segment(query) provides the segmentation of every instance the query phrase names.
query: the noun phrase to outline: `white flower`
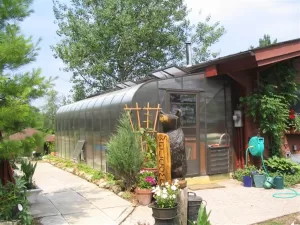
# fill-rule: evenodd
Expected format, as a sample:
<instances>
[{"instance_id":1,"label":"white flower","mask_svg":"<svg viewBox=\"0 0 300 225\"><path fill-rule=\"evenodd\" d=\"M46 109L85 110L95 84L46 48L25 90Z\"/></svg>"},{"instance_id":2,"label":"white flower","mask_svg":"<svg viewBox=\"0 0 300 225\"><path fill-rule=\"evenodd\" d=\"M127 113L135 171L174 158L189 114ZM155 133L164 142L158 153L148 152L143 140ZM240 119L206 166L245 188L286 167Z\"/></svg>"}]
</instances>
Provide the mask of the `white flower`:
<instances>
[{"instance_id":1,"label":"white flower","mask_svg":"<svg viewBox=\"0 0 300 225\"><path fill-rule=\"evenodd\" d=\"M158 191L159 189L159 187L157 185L156 187L152 187L152 193L154 193Z\"/></svg>"},{"instance_id":2,"label":"white flower","mask_svg":"<svg viewBox=\"0 0 300 225\"><path fill-rule=\"evenodd\" d=\"M161 192L159 191L155 193L158 197L161 195Z\"/></svg>"},{"instance_id":3,"label":"white flower","mask_svg":"<svg viewBox=\"0 0 300 225\"><path fill-rule=\"evenodd\" d=\"M166 187L170 186L168 182L166 182L165 185Z\"/></svg>"},{"instance_id":4,"label":"white flower","mask_svg":"<svg viewBox=\"0 0 300 225\"><path fill-rule=\"evenodd\" d=\"M177 189L175 185L172 185L171 188L173 191L176 191Z\"/></svg>"},{"instance_id":5,"label":"white flower","mask_svg":"<svg viewBox=\"0 0 300 225\"><path fill-rule=\"evenodd\" d=\"M176 195L174 193L172 196L173 199L176 199Z\"/></svg>"},{"instance_id":6,"label":"white flower","mask_svg":"<svg viewBox=\"0 0 300 225\"><path fill-rule=\"evenodd\" d=\"M23 206L20 204L18 204L18 209L19 211L23 211Z\"/></svg>"},{"instance_id":7,"label":"white flower","mask_svg":"<svg viewBox=\"0 0 300 225\"><path fill-rule=\"evenodd\" d=\"M174 181L174 185L178 185L179 181L180 180L176 179Z\"/></svg>"},{"instance_id":8,"label":"white flower","mask_svg":"<svg viewBox=\"0 0 300 225\"><path fill-rule=\"evenodd\" d=\"M162 192L165 194L167 193L167 189L165 188L164 187Z\"/></svg>"},{"instance_id":9,"label":"white flower","mask_svg":"<svg viewBox=\"0 0 300 225\"><path fill-rule=\"evenodd\" d=\"M165 199L169 196L168 195L164 193L162 196L163 199Z\"/></svg>"}]
</instances>

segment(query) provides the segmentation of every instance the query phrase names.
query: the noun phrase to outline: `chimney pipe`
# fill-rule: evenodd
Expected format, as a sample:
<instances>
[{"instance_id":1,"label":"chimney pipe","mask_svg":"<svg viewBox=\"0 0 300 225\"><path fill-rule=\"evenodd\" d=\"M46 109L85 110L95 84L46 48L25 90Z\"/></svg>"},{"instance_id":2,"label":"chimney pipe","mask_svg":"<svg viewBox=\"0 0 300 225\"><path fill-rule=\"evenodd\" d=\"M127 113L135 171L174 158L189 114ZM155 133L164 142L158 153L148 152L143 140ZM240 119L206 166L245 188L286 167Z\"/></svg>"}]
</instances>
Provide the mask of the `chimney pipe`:
<instances>
[{"instance_id":1,"label":"chimney pipe","mask_svg":"<svg viewBox=\"0 0 300 225\"><path fill-rule=\"evenodd\" d=\"M186 61L187 65L185 66L189 67L192 66L192 55L191 42L186 42Z\"/></svg>"}]
</instances>

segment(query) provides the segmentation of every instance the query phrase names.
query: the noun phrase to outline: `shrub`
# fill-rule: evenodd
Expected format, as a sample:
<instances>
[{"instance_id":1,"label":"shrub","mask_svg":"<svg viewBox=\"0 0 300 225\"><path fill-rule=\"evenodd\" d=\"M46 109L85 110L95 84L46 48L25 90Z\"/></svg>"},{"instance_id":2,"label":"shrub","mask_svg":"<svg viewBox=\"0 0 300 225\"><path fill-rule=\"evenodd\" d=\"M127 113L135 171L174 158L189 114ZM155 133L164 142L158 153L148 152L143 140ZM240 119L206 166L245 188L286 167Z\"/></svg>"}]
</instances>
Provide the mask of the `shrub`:
<instances>
[{"instance_id":1,"label":"shrub","mask_svg":"<svg viewBox=\"0 0 300 225\"><path fill-rule=\"evenodd\" d=\"M25 187L26 182L22 179L18 178L16 178L16 184L10 183L4 186L0 184L0 221L5 221L20 220L22 224L27 225L32 224L32 218L28 211L29 210L29 206L28 202L26 198L26 185Z\"/></svg>"},{"instance_id":2,"label":"shrub","mask_svg":"<svg viewBox=\"0 0 300 225\"><path fill-rule=\"evenodd\" d=\"M289 159L285 158L281 158L274 156L274 157L267 159L269 160L264 160L265 163L268 168L269 171L270 169L270 172L273 172L285 174L293 174L300 171L300 165L294 162L293 162Z\"/></svg>"},{"instance_id":3,"label":"shrub","mask_svg":"<svg viewBox=\"0 0 300 225\"><path fill-rule=\"evenodd\" d=\"M251 165L244 168L245 169L240 169L236 170L233 174L233 179L237 179L239 181L243 181L243 176L249 176L253 173L251 172L257 171L257 168L253 165Z\"/></svg>"},{"instance_id":4,"label":"shrub","mask_svg":"<svg viewBox=\"0 0 300 225\"><path fill-rule=\"evenodd\" d=\"M143 162L144 156L141 150L140 136L138 132L133 131L127 114L123 114L120 119L116 134L112 136L108 144L107 159L108 165L113 169L115 174L123 179L125 184L126 188L131 188L133 184L135 184L136 180L136 176L140 170L141 166Z\"/></svg>"},{"instance_id":5,"label":"shrub","mask_svg":"<svg viewBox=\"0 0 300 225\"><path fill-rule=\"evenodd\" d=\"M33 179L33 175L34 175L37 164L37 162L34 164L33 164L29 161L22 160L21 163L21 170L24 174L23 178L26 183L25 186L26 184L27 189L32 189L34 188Z\"/></svg>"}]
</instances>

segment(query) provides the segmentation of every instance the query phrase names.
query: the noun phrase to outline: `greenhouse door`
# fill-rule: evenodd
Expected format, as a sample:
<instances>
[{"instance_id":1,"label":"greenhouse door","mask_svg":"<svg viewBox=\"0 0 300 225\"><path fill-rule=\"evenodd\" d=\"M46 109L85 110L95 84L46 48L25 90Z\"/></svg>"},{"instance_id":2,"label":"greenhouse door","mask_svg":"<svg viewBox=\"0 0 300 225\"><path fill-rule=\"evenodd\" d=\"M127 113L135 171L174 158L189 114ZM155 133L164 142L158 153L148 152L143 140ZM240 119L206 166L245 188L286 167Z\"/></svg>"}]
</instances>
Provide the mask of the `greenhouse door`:
<instances>
[{"instance_id":1,"label":"greenhouse door","mask_svg":"<svg viewBox=\"0 0 300 225\"><path fill-rule=\"evenodd\" d=\"M190 176L200 175L200 166L199 137L199 131L198 109L197 104L199 96L199 93L195 92L168 92L167 98L168 106L168 112L174 113L179 108L182 112L181 122L183 131L185 136L185 148L187 159L187 175Z\"/></svg>"}]
</instances>

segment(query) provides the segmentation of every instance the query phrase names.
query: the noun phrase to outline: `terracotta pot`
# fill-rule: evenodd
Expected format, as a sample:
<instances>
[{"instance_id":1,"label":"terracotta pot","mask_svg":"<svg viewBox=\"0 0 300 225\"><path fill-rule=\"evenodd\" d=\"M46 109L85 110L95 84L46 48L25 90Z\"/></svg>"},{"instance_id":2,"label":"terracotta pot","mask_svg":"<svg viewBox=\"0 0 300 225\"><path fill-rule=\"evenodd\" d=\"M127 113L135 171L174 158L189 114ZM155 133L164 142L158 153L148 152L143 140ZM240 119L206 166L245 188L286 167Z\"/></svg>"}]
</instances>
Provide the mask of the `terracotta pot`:
<instances>
[{"instance_id":1,"label":"terracotta pot","mask_svg":"<svg viewBox=\"0 0 300 225\"><path fill-rule=\"evenodd\" d=\"M158 173L158 169L156 168L143 168L145 167L141 168L141 170L152 172L155 174L156 174Z\"/></svg>"},{"instance_id":2,"label":"terracotta pot","mask_svg":"<svg viewBox=\"0 0 300 225\"><path fill-rule=\"evenodd\" d=\"M153 194L151 189L144 189L136 188L135 192L137 197L138 202L140 203L138 204L145 205L149 205L151 202Z\"/></svg>"},{"instance_id":3,"label":"terracotta pot","mask_svg":"<svg viewBox=\"0 0 300 225\"><path fill-rule=\"evenodd\" d=\"M56 156L56 152L51 152L52 157L53 156Z\"/></svg>"}]
</instances>

